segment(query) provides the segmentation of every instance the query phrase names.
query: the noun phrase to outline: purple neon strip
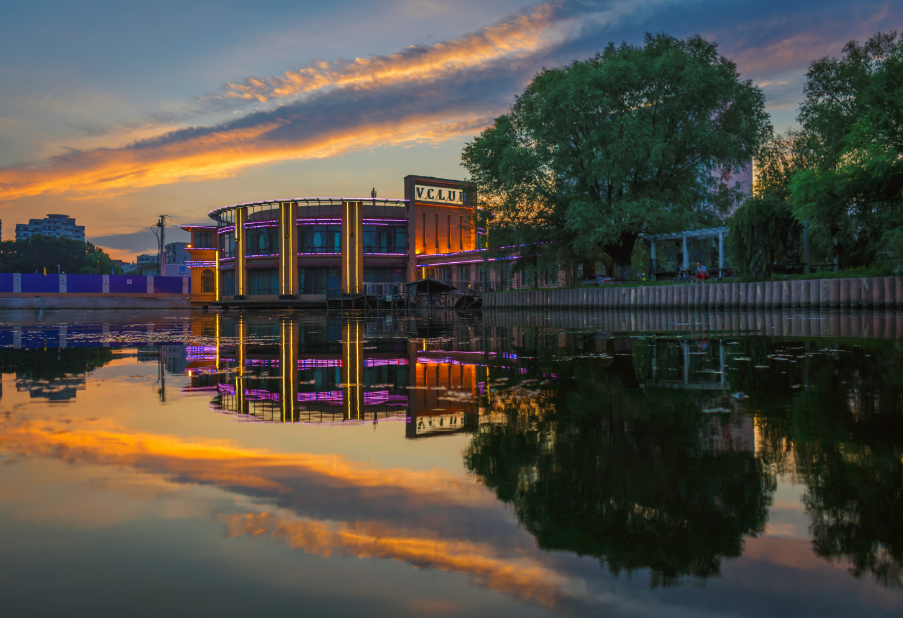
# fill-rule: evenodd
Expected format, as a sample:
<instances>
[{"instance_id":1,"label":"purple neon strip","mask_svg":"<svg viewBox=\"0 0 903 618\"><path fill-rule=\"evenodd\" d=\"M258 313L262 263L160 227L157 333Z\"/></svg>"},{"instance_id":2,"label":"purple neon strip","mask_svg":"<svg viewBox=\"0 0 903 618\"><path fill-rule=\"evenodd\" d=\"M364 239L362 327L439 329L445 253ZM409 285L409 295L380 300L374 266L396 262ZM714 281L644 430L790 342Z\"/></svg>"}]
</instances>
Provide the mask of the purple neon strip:
<instances>
[{"instance_id":1,"label":"purple neon strip","mask_svg":"<svg viewBox=\"0 0 903 618\"><path fill-rule=\"evenodd\" d=\"M489 249L473 249L475 250L470 250L455 252L445 253L427 254L419 255L418 258L454 256L457 255L489 251ZM544 241L544 242L529 244L527 243L518 245L498 247L498 249L515 249L521 247L539 245L552 243L560 241Z\"/></svg>"},{"instance_id":2,"label":"purple neon strip","mask_svg":"<svg viewBox=\"0 0 903 618\"><path fill-rule=\"evenodd\" d=\"M492 261L515 260L519 258L515 257L506 257L504 258L489 258L485 260L471 260L459 261L445 262L425 264L419 264L418 267L427 267L440 266L461 264L465 264L482 263L486 261Z\"/></svg>"},{"instance_id":3,"label":"purple neon strip","mask_svg":"<svg viewBox=\"0 0 903 618\"><path fill-rule=\"evenodd\" d=\"M296 255L301 256L311 256L332 255L342 255L342 253L340 252L322 252L320 253L299 253Z\"/></svg>"},{"instance_id":4,"label":"purple neon strip","mask_svg":"<svg viewBox=\"0 0 903 618\"><path fill-rule=\"evenodd\" d=\"M219 229L217 233L217 234L221 234L231 232L229 231L234 231L234 225L230 226L227 226Z\"/></svg>"},{"instance_id":5,"label":"purple neon strip","mask_svg":"<svg viewBox=\"0 0 903 618\"><path fill-rule=\"evenodd\" d=\"M271 257L277 257L281 254L277 253L272 253L274 254L264 254L246 255L243 257L248 258Z\"/></svg>"},{"instance_id":6,"label":"purple neon strip","mask_svg":"<svg viewBox=\"0 0 903 618\"><path fill-rule=\"evenodd\" d=\"M366 224L374 222L383 222L404 223L408 223L408 219L362 219L363 223Z\"/></svg>"},{"instance_id":7,"label":"purple neon strip","mask_svg":"<svg viewBox=\"0 0 903 618\"><path fill-rule=\"evenodd\" d=\"M335 368L342 367L342 359L299 359L298 364L298 369L323 368Z\"/></svg>"}]
</instances>

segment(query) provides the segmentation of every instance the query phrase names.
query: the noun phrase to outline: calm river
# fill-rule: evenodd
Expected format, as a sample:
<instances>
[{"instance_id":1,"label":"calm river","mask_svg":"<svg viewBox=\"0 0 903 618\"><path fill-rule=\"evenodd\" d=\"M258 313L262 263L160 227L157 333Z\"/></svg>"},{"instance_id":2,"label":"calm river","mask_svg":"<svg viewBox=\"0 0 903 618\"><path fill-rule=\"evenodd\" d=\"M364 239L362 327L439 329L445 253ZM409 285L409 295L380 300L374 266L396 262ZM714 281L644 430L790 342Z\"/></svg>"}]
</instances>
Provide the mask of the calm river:
<instances>
[{"instance_id":1,"label":"calm river","mask_svg":"<svg viewBox=\"0 0 903 618\"><path fill-rule=\"evenodd\" d=\"M3 616L492 616L903 616L903 314L681 314L647 317L568 313L487 313L484 319L451 314L359 320L319 315L8 312L0 316L0 609Z\"/></svg>"}]
</instances>

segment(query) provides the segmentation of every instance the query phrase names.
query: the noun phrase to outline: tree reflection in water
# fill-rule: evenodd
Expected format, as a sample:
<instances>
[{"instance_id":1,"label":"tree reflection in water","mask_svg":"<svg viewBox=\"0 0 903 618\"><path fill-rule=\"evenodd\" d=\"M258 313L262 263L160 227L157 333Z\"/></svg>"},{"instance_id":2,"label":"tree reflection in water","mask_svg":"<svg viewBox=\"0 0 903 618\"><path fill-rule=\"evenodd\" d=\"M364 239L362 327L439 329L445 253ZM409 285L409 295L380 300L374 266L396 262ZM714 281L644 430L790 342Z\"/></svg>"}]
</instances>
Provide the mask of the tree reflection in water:
<instances>
[{"instance_id":1,"label":"tree reflection in water","mask_svg":"<svg viewBox=\"0 0 903 618\"><path fill-rule=\"evenodd\" d=\"M876 341L848 348L821 340L817 344L750 338L702 348L694 362L700 367L727 351L726 387L750 395L743 401L704 390L662 388L651 376L668 368L668 344L636 340L608 340L602 357L558 360L553 367L562 380L544 385L531 397L507 397L498 392L490 408L496 422L482 424L465 454L465 465L504 501L512 505L519 520L544 549L569 551L598 558L612 574L649 568L652 587L677 585L685 575L702 579L719 575L723 558L741 555L744 537L763 533L778 474L788 474L807 486L803 502L809 517L813 551L824 559L848 561L854 577L870 575L885 586L900 587L903 544L903 392L899 351L892 342ZM723 439L754 422L757 430L753 445ZM551 361L546 350L523 350L545 360L536 360L548 371ZM681 354L669 359L672 370ZM730 363L730 356L750 361Z\"/></svg>"},{"instance_id":2,"label":"tree reflection in water","mask_svg":"<svg viewBox=\"0 0 903 618\"><path fill-rule=\"evenodd\" d=\"M640 388L631 356L619 355L612 341L612 359L574 362L558 375L568 376L531 401L513 400L499 404L505 422L482 425L465 455L466 465L504 501L512 504L520 521L544 549L566 550L600 559L613 574L650 568L652 585L674 586L683 575L704 578L719 575L722 558L741 555L744 535L754 535L763 531L775 483L751 450L715 449L707 438L722 419L702 412L708 398L686 391Z\"/></svg>"},{"instance_id":3,"label":"tree reflection in water","mask_svg":"<svg viewBox=\"0 0 903 618\"><path fill-rule=\"evenodd\" d=\"M849 347L810 343L779 344L773 353L795 360L779 384L763 382L747 369L737 372L738 384L750 392L750 402L760 413L764 446L762 456L777 468L794 473L807 487L803 502L808 514L814 552L825 559L850 561L849 573L858 578L871 575L882 585L903 588L903 414L903 372L896 343L888 341L872 341ZM810 388L793 388L808 383Z\"/></svg>"}]
</instances>

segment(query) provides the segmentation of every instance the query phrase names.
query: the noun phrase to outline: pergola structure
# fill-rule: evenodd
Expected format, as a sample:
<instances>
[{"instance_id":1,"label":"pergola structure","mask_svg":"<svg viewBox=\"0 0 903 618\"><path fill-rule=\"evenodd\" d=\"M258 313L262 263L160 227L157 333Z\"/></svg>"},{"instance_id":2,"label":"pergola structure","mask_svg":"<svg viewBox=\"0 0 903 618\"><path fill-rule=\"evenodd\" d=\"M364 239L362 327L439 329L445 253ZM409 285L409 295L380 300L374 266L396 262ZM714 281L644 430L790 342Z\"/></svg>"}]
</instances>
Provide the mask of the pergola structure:
<instances>
[{"instance_id":1,"label":"pergola structure","mask_svg":"<svg viewBox=\"0 0 903 618\"><path fill-rule=\"evenodd\" d=\"M718 246L718 270L720 275L724 269L724 238L729 232L728 227L715 227L689 231L685 231L671 234L643 235L644 240L650 243L650 258L655 264L656 256L656 241L682 241L682 267L689 269L688 241L710 239L717 238ZM655 272L649 274L655 281Z\"/></svg>"}]
</instances>

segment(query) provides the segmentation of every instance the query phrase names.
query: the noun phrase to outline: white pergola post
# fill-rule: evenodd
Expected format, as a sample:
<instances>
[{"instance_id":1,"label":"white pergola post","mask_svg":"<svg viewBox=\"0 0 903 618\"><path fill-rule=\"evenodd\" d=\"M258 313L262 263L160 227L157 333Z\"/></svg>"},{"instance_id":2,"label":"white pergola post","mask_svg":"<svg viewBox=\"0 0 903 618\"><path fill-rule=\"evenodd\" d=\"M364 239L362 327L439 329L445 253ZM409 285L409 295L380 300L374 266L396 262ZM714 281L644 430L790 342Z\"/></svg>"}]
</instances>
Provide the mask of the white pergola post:
<instances>
[{"instance_id":1,"label":"white pergola post","mask_svg":"<svg viewBox=\"0 0 903 618\"><path fill-rule=\"evenodd\" d=\"M682 267L685 269L689 269L689 265L688 248L687 237L685 233L682 237Z\"/></svg>"},{"instance_id":2,"label":"white pergola post","mask_svg":"<svg viewBox=\"0 0 903 618\"><path fill-rule=\"evenodd\" d=\"M719 231L718 238L719 260L719 278L723 278L724 260L724 233Z\"/></svg>"}]
</instances>

